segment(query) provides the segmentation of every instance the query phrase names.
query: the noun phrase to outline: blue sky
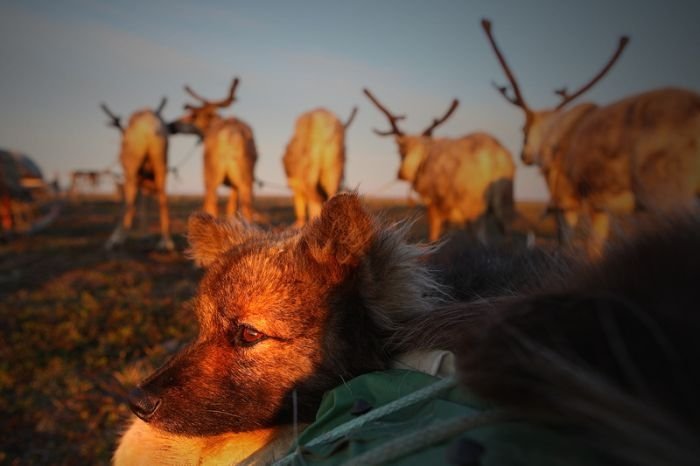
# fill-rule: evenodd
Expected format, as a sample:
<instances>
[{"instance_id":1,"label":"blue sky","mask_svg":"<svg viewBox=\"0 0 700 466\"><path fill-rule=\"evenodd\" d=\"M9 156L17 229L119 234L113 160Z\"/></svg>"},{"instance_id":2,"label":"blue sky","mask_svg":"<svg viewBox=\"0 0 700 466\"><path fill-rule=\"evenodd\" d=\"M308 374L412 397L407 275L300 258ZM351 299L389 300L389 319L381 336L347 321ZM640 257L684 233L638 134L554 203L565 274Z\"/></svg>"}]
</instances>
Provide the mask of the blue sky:
<instances>
[{"instance_id":1,"label":"blue sky","mask_svg":"<svg viewBox=\"0 0 700 466\"><path fill-rule=\"evenodd\" d=\"M181 87L186 83L210 98L222 98L233 76L241 77L237 103L224 113L238 116L252 125L260 153L256 176L272 185L261 193L286 193L273 185L285 185L281 157L299 113L323 105L345 118L354 104L361 108L347 136L346 184L373 195L395 177L399 159L392 139L374 136L370 128L386 126L383 118L360 92L366 85L395 112L409 115L403 126L408 131L420 131L456 97L462 102L456 114L434 133L438 136L459 136L479 129L491 132L518 156L523 115L491 88L490 80L504 81L502 73L478 23L483 16L492 18L497 39L516 73L529 104L540 108L557 103L552 90L566 84L572 90L590 77L611 54L621 33L631 35L631 43L611 73L584 97L603 104L629 94L661 86L680 86L700 91L700 1L447 1L211 1L205 2L163 1L0 1L0 105L0 147L19 150L33 156L49 177L58 172L64 184L71 169L101 169L112 165L118 154L119 133L107 126L98 105L102 100L124 117L138 108L156 105L163 94L170 100L164 112L166 120L179 116L187 99ZM180 168L180 180L169 178L170 193L202 193L201 148L197 150ZM536 168L518 167L515 195L521 199L546 198L546 191ZM190 151L195 141L183 135L171 139L170 164L178 164ZM398 181L382 195L405 195L408 186Z\"/></svg>"}]
</instances>

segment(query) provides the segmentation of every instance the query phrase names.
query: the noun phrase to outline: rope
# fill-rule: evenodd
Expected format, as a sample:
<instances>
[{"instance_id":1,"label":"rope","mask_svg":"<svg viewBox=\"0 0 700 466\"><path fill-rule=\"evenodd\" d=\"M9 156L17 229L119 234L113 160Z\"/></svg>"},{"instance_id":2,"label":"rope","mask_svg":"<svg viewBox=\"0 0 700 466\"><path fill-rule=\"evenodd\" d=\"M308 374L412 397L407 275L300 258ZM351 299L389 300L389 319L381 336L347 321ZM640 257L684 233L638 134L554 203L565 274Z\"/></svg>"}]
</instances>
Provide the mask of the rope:
<instances>
[{"instance_id":1,"label":"rope","mask_svg":"<svg viewBox=\"0 0 700 466\"><path fill-rule=\"evenodd\" d=\"M274 183L259 179L260 178L255 178L255 182L259 188L267 187L269 188L282 190L286 192L290 191L289 186L285 185Z\"/></svg>"},{"instance_id":2,"label":"rope","mask_svg":"<svg viewBox=\"0 0 700 466\"><path fill-rule=\"evenodd\" d=\"M365 452L345 462L342 466L355 466L383 464L405 455L446 440L460 433L490 424L509 419L503 411L494 409L469 416L462 416L437 423L427 428L419 429L401 437L389 441L371 450Z\"/></svg>"},{"instance_id":3,"label":"rope","mask_svg":"<svg viewBox=\"0 0 700 466\"><path fill-rule=\"evenodd\" d=\"M404 396L387 404L343 424L309 441L306 446L311 447L315 445L334 441L347 435L361 428L367 424L407 407L429 399L441 391L454 387L457 383L455 377L449 377L440 380L428 386ZM273 464L276 466L282 466L290 464L294 461L299 454L300 448Z\"/></svg>"},{"instance_id":4,"label":"rope","mask_svg":"<svg viewBox=\"0 0 700 466\"><path fill-rule=\"evenodd\" d=\"M385 191L399 181L397 179L393 179L373 191L366 194L368 196L375 196Z\"/></svg>"}]
</instances>

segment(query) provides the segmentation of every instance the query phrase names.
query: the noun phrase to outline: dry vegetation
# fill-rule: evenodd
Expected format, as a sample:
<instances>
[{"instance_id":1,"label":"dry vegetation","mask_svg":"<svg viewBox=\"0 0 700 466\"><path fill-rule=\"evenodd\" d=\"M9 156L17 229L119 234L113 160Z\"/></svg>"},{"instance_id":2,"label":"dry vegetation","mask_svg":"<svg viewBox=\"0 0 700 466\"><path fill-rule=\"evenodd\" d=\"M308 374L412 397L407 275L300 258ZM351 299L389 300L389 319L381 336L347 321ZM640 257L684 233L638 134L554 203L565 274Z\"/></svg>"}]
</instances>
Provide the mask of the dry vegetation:
<instances>
[{"instance_id":1,"label":"dry vegetation","mask_svg":"<svg viewBox=\"0 0 700 466\"><path fill-rule=\"evenodd\" d=\"M123 249L109 252L102 248L118 218L120 207L111 200L92 199L65 205L62 214L54 224L39 234L0 245L0 411L3 415L0 431L0 464L108 464L115 440L129 412L123 400L124 386L132 386L196 333L196 324L189 305L201 273L182 255L187 243L183 235L188 214L202 205L199 198L175 198L171 200L172 230L178 251L171 253L153 252L158 236L155 202L151 202L149 222L151 229L137 228ZM416 239L425 238L427 232L422 208L406 206L402 200L370 201L370 206L393 219L419 216L411 234ZM274 229L291 224L294 218L290 199L261 198L256 201L256 206ZM519 208L522 215L516 228L522 231L539 220L543 205L522 203ZM550 234L554 224L545 223L545 227Z\"/></svg>"}]
</instances>

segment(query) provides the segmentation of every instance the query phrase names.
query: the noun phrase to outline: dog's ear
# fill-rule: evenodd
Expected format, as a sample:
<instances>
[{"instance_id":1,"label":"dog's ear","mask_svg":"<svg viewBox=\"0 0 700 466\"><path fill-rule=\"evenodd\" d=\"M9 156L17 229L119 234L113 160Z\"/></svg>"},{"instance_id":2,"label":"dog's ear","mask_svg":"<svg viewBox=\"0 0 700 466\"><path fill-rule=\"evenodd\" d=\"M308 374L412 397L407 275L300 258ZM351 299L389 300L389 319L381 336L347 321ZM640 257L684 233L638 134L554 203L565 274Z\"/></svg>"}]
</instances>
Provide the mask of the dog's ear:
<instances>
[{"instance_id":1,"label":"dog's ear","mask_svg":"<svg viewBox=\"0 0 700 466\"><path fill-rule=\"evenodd\" d=\"M344 193L335 196L324 204L320 217L306 226L302 233L302 244L306 247L311 258L320 265L331 267L330 273L340 272L357 265L368 250L376 230L375 222L371 215L364 209L356 193Z\"/></svg>"},{"instance_id":2,"label":"dog's ear","mask_svg":"<svg viewBox=\"0 0 700 466\"><path fill-rule=\"evenodd\" d=\"M237 245L257 234L258 230L242 221L238 220L220 220L206 213L198 212L190 216L188 222L188 231L187 235L190 246L186 254L200 266L207 267L222 254Z\"/></svg>"}]
</instances>

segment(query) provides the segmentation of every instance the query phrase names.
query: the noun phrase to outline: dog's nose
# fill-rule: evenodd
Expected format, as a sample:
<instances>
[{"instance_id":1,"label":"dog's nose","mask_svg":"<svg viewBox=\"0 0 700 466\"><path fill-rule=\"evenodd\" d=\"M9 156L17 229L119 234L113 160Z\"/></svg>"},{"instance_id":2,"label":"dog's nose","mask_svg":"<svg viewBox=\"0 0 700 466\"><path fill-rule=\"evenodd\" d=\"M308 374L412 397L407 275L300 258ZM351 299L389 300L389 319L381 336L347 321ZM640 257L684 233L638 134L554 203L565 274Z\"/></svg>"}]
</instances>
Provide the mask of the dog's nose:
<instances>
[{"instance_id":1,"label":"dog's nose","mask_svg":"<svg viewBox=\"0 0 700 466\"><path fill-rule=\"evenodd\" d=\"M148 421L155 413L162 402L158 397L152 396L137 386L129 393L128 398L129 404L131 409L138 417L144 421Z\"/></svg>"}]
</instances>

